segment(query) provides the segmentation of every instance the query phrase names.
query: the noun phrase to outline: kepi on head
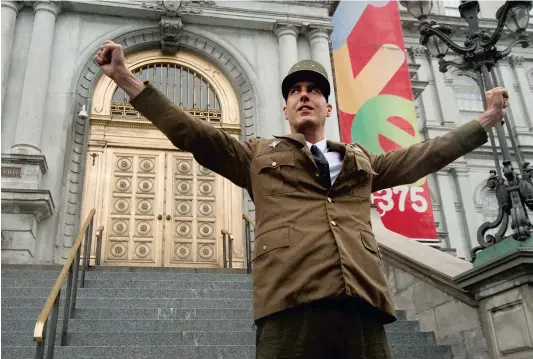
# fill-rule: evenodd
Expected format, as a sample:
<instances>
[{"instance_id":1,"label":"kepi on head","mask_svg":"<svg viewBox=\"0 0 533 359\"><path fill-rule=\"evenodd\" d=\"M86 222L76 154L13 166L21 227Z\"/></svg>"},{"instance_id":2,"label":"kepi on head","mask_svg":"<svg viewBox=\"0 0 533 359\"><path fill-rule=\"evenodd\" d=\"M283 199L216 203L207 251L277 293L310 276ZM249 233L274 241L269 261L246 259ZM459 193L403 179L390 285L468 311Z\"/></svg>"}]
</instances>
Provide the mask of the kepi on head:
<instances>
[{"instance_id":1,"label":"kepi on head","mask_svg":"<svg viewBox=\"0 0 533 359\"><path fill-rule=\"evenodd\" d=\"M330 94L330 85L325 68L318 62L311 60L301 60L291 67L287 75L282 82L282 94L286 102L290 90L296 83L306 81L313 82L320 90L326 99L327 102Z\"/></svg>"}]
</instances>

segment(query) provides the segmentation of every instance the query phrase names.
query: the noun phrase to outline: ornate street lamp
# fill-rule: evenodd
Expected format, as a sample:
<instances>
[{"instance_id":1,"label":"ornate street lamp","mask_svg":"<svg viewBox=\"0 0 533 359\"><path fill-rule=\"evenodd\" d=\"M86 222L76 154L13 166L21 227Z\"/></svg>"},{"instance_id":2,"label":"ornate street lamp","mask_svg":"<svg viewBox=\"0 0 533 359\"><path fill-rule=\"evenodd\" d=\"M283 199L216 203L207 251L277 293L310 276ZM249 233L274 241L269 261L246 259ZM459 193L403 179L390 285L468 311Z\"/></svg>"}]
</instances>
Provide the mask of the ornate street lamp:
<instances>
[{"instance_id":1,"label":"ornate street lamp","mask_svg":"<svg viewBox=\"0 0 533 359\"><path fill-rule=\"evenodd\" d=\"M432 1L400 1L410 14L419 20L420 43L426 47L431 55L439 59L439 70L444 73L452 66L459 69L475 71L485 107L486 108L485 92L497 86L497 80L493 70L498 61L509 55L513 46L520 45L524 48L530 46L530 39L526 31L529 21L529 13L532 7L532 1L506 1L496 13L498 24L492 35L479 27L478 16L480 9L478 1L462 1L459 10L462 18L466 20L469 27L469 32L464 42L464 46L460 46L451 40L451 28L440 25L430 19L431 10L433 6ZM507 118L495 127L503 158L502 169L498 158L493 130L489 133L496 169L490 171L490 177L487 182L488 187L495 190L500 210L496 221L483 223L478 230L477 237L480 246L472 249L472 260L474 260L477 252L502 240L508 228L510 221L514 240L526 240L532 235L533 225L528 217L527 208L533 211L533 166L523 160ZM496 46L505 25L516 37L509 46L501 51ZM512 166L510 150L506 140L504 125L506 126L520 172L516 173ZM446 55L450 49L461 58L461 62L446 60ZM496 234L486 234L487 230L500 227Z\"/></svg>"}]
</instances>

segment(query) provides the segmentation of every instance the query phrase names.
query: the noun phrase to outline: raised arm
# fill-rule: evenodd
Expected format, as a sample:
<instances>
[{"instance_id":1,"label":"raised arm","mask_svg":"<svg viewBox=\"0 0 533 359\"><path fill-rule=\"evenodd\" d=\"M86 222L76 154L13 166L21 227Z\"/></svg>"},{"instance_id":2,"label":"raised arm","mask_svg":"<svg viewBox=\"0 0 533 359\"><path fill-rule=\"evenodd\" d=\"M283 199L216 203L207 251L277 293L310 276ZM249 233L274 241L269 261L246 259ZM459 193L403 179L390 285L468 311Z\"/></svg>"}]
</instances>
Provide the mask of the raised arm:
<instances>
[{"instance_id":1,"label":"raised arm","mask_svg":"<svg viewBox=\"0 0 533 359\"><path fill-rule=\"evenodd\" d=\"M472 121L457 128L442 136L404 148L378 155L369 153L372 167L377 174L374 178L372 191L413 183L426 176L441 169L452 162L487 142L487 130L502 120L505 109L508 105L508 94L506 89L498 87L486 92L487 110Z\"/></svg>"},{"instance_id":2,"label":"raised arm","mask_svg":"<svg viewBox=\"0 0 533 359\"><path fill-rule=\"evenodd\" d=\"M144 83L137 79L133 73L126 68L124 56L121 45L106 40L95 57L95 62L99 65L103 72L128 94L131 104L144 116L166 135L169 140L177 147L187 152L191 152L198 163L227 178L238 186L246 188L250 188L249 167L254 152L256 140L242 142L225 133L184 111L147 82Z\"/></svg>"}]
</instances>

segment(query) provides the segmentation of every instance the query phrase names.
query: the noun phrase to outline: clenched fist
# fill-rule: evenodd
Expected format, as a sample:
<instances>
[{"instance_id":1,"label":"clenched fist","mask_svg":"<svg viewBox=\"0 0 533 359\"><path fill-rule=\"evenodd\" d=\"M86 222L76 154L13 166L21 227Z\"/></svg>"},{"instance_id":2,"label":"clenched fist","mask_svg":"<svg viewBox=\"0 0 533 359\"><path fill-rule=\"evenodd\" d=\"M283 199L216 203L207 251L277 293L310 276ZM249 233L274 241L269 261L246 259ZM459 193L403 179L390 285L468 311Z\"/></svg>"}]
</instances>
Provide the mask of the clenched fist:
<instances>
[{"instance_id":1,"label":"clenched fist","mask_svg":"<svg viewBox=\"0 0 533 359\"><path fill-rule=\"evenodd\" d=\"M109 40L105 41L96 54L93 61L100 67L104 74L110 78L129 95L130 99L136 97L145 87L143 83L135 77L133 73L127 69L123 50L121 45Z\"/></svg>"},{"instance_id":2,"label":"clenched fist","mask_svg":"<svg viewBox=\"0 0 533 359\"><path fill-rule=\"evenodd\" d=\"M480 122L485 128L489 128L493 126L502 121L505 113L505 109L508 107L509 101L509 97L507 89L501 87L497 87L485 92L487 107L486 111L477 118L478 122Z\"/></svg>"},{"instance_id":3,"label":"clenched fist","mask_svg":"<svg viewBox=\"0 0 533 359\"><path fill-rule=\"evenodd\" d=\"M116 78L120 75L128 72L125 63L125 59L123 51L122 46L112 41L106 40L95 55L94 60L100 67L104 73L104 74L114 80Z\"/></svg>"}]
</instances>

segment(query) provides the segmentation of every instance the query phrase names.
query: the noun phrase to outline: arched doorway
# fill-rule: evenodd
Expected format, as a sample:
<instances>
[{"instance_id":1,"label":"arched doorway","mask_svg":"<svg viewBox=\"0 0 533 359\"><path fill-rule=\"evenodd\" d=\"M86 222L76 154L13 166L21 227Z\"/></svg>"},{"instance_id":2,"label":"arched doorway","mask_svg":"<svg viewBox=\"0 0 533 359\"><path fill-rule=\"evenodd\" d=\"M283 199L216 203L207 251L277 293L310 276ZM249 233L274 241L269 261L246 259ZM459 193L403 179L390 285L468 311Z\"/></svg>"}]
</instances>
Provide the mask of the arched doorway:
<instances>
[{"instance_id":1,"label":"arched doorway","mask_svg":"<svg viewBox=\"0 0 533 359\"><path fill-rule=\"evenodd\" d=\"M175 148L162 133L130 106L124 93L108 78L104 76L97 81L90 108L90 126L84 186L83 217L92 207L97 209L96 228L104 226L101 258L104 265L207 267L218 267L223 262L221 229L235 234L234 267L242 266L243 258L242 226L242 190L223 178L196 163L191 154ZM228 80L217 67L192 53L181 52L174 56L164 56L158 49L134 53L126 58L127 65L139 79L149 81L177 104L198 117L238 137L241 131L238 100Z\"/></svg>"}]
</instances>

